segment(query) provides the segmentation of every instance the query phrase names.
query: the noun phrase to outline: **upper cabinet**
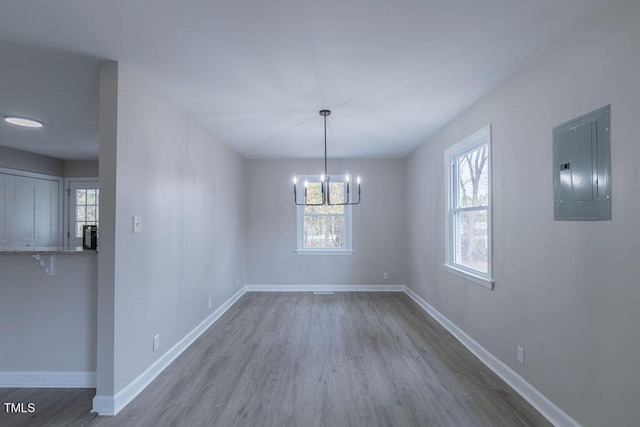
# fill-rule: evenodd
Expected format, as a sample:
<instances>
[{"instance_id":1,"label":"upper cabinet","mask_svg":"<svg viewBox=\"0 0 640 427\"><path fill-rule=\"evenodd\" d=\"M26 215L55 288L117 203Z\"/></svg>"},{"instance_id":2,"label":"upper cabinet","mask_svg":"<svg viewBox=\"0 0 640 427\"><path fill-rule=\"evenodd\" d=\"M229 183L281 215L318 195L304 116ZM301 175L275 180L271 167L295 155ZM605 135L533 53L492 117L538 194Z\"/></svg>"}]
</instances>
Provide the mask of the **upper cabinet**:
<instances>
[{"instance_id":1,"label":"upper cabinet","mask_svg":"<svg viewBox=\"0 0 640 427\"><path fill-rule=\"evenodd\" d=\"M61 214L62 184L61 179L53 177L49 178L32 175L26 176L2 172L0 176L0 246L7 247L41 246L61 246L62 228Z\"/></svg>"}]
</instances>

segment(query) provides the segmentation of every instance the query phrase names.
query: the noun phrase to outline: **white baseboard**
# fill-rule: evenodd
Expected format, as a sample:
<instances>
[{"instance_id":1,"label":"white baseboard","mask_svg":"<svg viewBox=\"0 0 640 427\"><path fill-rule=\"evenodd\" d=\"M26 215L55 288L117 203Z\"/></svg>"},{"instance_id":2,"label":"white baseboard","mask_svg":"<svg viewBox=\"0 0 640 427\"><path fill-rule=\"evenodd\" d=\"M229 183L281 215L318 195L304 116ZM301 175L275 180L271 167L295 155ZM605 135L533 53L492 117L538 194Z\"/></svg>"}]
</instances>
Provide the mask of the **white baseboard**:
<instances>
[{"instance_id":1,"label":"white baseboard","mask_svg":"<svg viewBox=\"0 0 640 427\"><path fill-rule=\"evenodd\" d=\"M19 371L17 372L0 372L0 388L94 388L96 385L96 372L59 372L37 371Z\"/></svg>"},{"instance_id":2,"label":"white baseboard","mask_svg":"<svg viewBox=\"0 0 640 427\"><path fill-rule=\"evenodd\" d=\"M117 414L121 408L116 411L115 406L115 401L114 396L102 395L96 395L93 399L93 406L91 411L100 414L98 415L112 416Z\"/></svg>"},{"instance_id":3,"label":"white baseboard","mask_svg":"<svg viewBox=\"0 0 640 427\"><path fill-rule=\"evenodd\" d=\"M405 285L400 284L378 285L272 285L251 284L244 287L249 292L405 292Z\"/></svg>"},{"instance_id":4,"label":"white baseboard","mask_svg":"<svg viewBox=\"0 0 640 427\"><path fill-rule=\"evenodd\" d=\"M406 294L411 298L425 311L445 328L459 341L486 365L490 369L509 385L520 395L526 400L549 421L556 426L581 427L577 422L547 398L512 369L488 351L442 314L409 288L405 287Z\"/></svg>"},{"instance_id":5,"label":"white baseboard","mask_svg":"<svg viewBox=\"0 0 640 427\"><path fill-rule=\"evenodd\" d=\"M92 412L96 412L100 415L108 415L112 416L117 414L141 392L171 363L234 304L247 290L243 288L237 292L181 340L177 343L141 374L125 387L114 395L96 395L93 400L93 407Z\"/></svg>"}]
</instances>

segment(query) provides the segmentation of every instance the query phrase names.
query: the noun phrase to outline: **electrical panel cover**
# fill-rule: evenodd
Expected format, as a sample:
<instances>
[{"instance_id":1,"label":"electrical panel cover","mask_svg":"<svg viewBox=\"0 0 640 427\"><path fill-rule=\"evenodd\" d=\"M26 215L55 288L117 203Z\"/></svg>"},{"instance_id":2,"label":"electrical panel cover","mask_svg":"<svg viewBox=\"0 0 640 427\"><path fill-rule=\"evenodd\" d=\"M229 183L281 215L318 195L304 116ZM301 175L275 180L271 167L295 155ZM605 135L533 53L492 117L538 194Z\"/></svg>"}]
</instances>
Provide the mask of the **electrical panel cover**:
<instances>
[{"instance_id":1,"label":"electrical panel cover","mask_svg":"<svg viewBox=\"0 0 640 427\"><path fill-rule=\"evenodd\" d=\"M560 125L553 130L553 176L554 198L554 220L573 221L583 221L611 220L611 165L610 142L610 105L609 105Z\"/></svg>"}]
</instances>

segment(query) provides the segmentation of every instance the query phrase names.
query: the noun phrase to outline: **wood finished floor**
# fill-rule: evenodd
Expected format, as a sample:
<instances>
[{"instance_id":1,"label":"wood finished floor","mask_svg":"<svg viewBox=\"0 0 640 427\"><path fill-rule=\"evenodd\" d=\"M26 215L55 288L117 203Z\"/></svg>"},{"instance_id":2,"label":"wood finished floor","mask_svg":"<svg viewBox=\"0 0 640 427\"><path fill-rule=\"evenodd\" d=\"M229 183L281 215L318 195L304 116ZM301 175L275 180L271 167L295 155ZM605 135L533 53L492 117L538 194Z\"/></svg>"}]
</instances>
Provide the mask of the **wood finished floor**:
<instances>
[{"instance_id":1,"label":"wood finished floor","mask_svg":"<svg viewBox=\"0 0 640 427\"><path fill-rule=\"evenodd\" d=\"M403 293L337 293L330 295L314 295L310 293L247 293L116 417L99 417L88 413L94 390L66 390L0 389L0 402L30 401L36 403L38 410L34 415L8 415L0 412L0 425L183 426L511 426L549 426L546 420Z\"/></svg>"}]
</instances>

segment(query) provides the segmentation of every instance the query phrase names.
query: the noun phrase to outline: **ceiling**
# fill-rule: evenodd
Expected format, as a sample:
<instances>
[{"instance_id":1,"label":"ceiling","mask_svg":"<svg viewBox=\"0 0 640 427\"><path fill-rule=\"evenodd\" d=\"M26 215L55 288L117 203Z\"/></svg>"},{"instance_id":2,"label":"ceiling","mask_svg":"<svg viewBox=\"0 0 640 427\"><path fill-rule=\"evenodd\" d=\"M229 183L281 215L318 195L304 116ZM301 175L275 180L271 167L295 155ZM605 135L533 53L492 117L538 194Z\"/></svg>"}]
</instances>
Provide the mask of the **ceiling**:
<instances>
[{"instance_id":1,"label":"ceiling","mask_svg":"<svg viewBox=\"0 0 640 427\"><path fill-rule=\"evenodd\" d=\"M95 58L63 51L4 41L0 41L0 117L11 115L34 118L44 122L43 128L37 129L20 128L0 120L0 145L65 159L92 159L98 157L98 63Z\"/></svg>"},{"instance_id":2,"label":"ceiling","mask_svg":"<svg viewBox=\"0 0 640 427\"><path fill-rule=\"evenodd\" d=\"M0 113L29 115L46 122L39 134L0 127L0 144L64 158L97 158L97 58L125 62L224 142L248 158L311 158L322 156L322 120L317 111L326 107L334 112L328 119L328 147L330 157L399 158L408 154L465 109L534 58L607 0L326 0L322 2L306 0L138 0L89 1L83 0L3 0L0 9L0 78ZM19 45L15 42L65 50L55 51Z\"/></svg>"}]
</instances>

